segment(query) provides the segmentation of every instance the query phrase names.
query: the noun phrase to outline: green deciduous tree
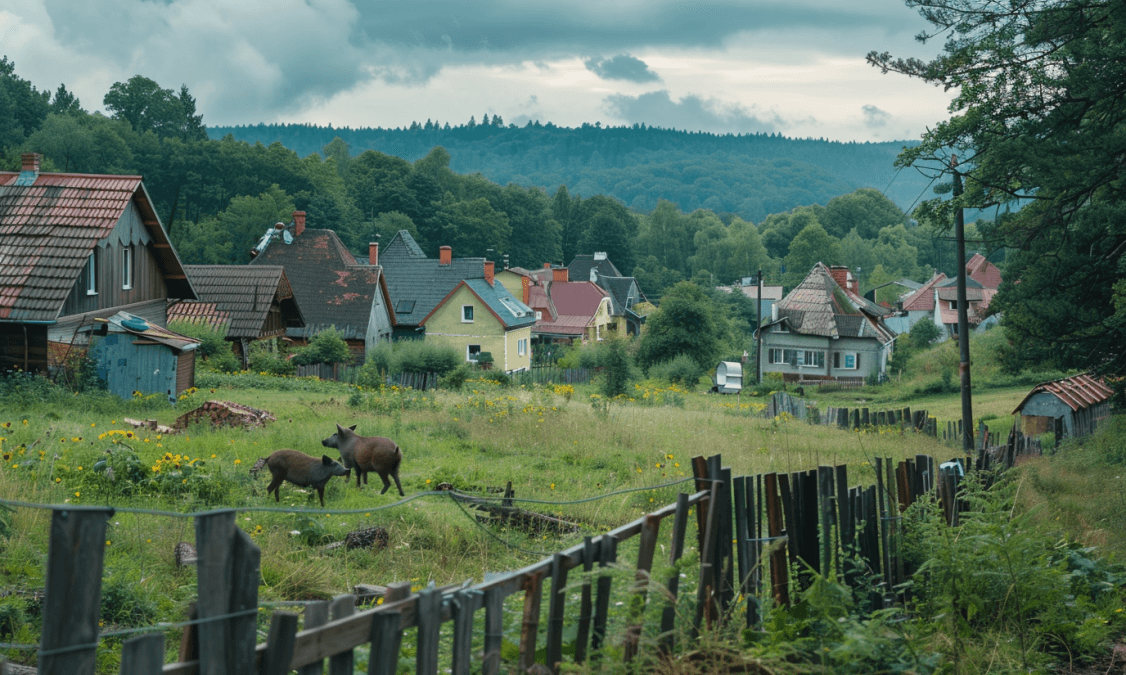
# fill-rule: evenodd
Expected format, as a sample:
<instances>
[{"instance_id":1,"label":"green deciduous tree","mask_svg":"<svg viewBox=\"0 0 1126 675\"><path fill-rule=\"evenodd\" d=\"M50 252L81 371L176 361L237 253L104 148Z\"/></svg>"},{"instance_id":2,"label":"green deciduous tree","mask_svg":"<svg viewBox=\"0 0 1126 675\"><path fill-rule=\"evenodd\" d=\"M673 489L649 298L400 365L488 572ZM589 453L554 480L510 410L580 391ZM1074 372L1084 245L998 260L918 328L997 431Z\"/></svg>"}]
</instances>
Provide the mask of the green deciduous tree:
<instances>
[{"instance_id":1,"label":"green deciduous tree","mask_svg":"<svg viewBox=\"0 0 1126 675\"><path fill-rule=\"evenodd\" d=\"M986 230L988 240L1016 249L1005 269L1006 281L990 308L1004 312L1003 324L1012 343L1013 365L1049 361L1060 367L1093 368L1119 374L1126 372L1126 336L1112 290L1126 275L1126 105L1126 5L1119 0L1045 0L999 3L983 0L909 0L935 28L920 39L944 35L943 53L929 61L893 58L890 54L869 53L868 60L881 69L905 74L955 91L951 117L927 131L920 145L904 151L897 162L949 175L954 153L958 155L965 193L950 200L931 200L920 207L920 218L949 225L954 208L1026 204L1023 208Z\"/></svg>"},{"instance_id":2,"label":"green deciduous tree","mask_svg":"<svg viewBox=\"0 0 1126 675\"><path fill-rule=\"evenodd\" d=\"M639 341L637 359L640 366L645 369L654 364L670 360L681 354L686 354L702 367L710 369L723 350L728 337L728 325L712 296L691 282L680 282L663 295L660 307L647 317L647 326Z\"/></svg>"},{"instance_id":3,"label":"green deciduous tree","mask_svg":"<svg viewBox=\"0 0 1126 675\"><path fill-rule=\"evenodd\" d=\"M789 251L785 258L786 272L783 278L783 284L789 289L797 285L805 278L816 263L820 262L828 266L839 264L841 260L840 242L827 233L821 225L815 221L801 230L790 244Z\"/></svg>"},{"instance_id":4,"label":"green deciduous tree","mask_svg":"<svg viewBox=\"0 0 1126 675\"><path fill-rule=\"evenodd\" d=\"M112 85L103 100L103 104L113 117L128 121L137 133L151 131L162 137L176 137L186 141L199 141L207 138L201 115L196 115L196 105L186 86L182 86L178 95L174 90L161 88L157 82L137 74L124 83L118 82Z\"/></svg>"}]
</instances>

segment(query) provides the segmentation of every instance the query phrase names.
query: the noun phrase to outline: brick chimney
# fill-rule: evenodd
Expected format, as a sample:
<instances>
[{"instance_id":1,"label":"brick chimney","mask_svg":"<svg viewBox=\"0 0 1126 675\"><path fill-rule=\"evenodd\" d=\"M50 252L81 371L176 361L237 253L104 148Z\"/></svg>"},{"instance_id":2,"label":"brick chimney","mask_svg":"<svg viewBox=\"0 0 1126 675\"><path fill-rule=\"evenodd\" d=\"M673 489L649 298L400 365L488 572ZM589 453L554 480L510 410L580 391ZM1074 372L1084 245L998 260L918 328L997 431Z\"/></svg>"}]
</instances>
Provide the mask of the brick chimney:
<instances>
[{"instance_id":1,"label":"brick chimney","mask_svg":"<svg viewBox=\"0 0 1126 675\"><path fill-rule=\"evenodd\" d=\"M452 248L449 246L441 246L439 252L439 261L440 265L447 266L452 264Z\"/></svg>"},{"instance_id":2,"label":"brick chimney","mask_svg":"<svg viewBox=\"0 0 1126 675\"><path fill-rule=\"evenodd\" d=\"M843 289L851 291L850 284L851 278L851 274L846 266L831 266L830 271L833 278L839 286Z\"/></svg>"},{"instance_id":3,"label":"brick chimney","mask_svg":"<svg viewBox=\"0 0 1126 675\"><path fill-rule=\"evenodd\" d=\"M549 262L545 262L543 266L545 270L546 269L551 269L551 263Z\"/></svg>"},{"instance_id":4,"label":"brick chimney","mask_svg":"<svg viewBox=\"0 0 1126 675\"><path fill-rule=\"evenodd\" d=\"M302 211L295 211L293 214L293 219L295 226L295 236L300 236L303 232L305 228L306 212Z\"/></svg>"},{"instance_id":5,"label":"brick chimney","mask_svg":"<svg viewBox=\"0 0 1126 675\"><path fill-rule=\"evenodd\" d=\"M495 263L492 261L485 261L484 266L484 273L486 282L490 285L494 284Z\"/></svg>"},{"instance_id":6,"label":"brick chimney","mask_svg":"<svg viewBox=\"0 0 1126 675\"><path fill-rule=\"evenodd\" d=\"M25 153L21 155L21 172L29 172L38 173L40 169L41 154L36 153Z\"/></svg>"},{"instance_id":7,"label":"brick chimney","mask_svg":"<svg viewBox=\"0 0 1126 675\"><path fill-rule=\"evenodd\" d=\"M530 285L531 285L529 277L525 276L521 276L522 301L526 306L530 300Z\"/></svg>"},{"instance_id":8,"label":"brick chimney","mask_svg":"<svg viewBox=\"0 0 1126 675\"><path fill-rule=\"evenodd\" d=\"M378 242L369 242L369 264L374 266L379 264L378 259L379 250L379 246Z\"/></svg>"},{"instance_id":9,"label":"brick chimney","mask_svg":"<svg viewBox=\"0 0 1126 675\"><path fill-rule=\"evenodd\" d=\"M569 272L568 268L564 267L557 268L553 268L553 282L565 283L568 282Z\"/></svg>"}]
</instances>

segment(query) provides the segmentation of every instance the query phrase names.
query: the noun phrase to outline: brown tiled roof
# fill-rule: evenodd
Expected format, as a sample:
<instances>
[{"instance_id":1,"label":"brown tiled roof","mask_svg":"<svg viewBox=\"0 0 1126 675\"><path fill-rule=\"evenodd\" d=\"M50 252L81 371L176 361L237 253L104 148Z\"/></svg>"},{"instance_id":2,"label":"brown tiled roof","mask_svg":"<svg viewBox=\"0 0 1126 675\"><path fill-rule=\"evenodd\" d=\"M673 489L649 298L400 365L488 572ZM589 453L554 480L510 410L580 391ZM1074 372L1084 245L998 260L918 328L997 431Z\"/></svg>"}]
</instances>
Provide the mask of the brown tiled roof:
<instances>
[{"instance_id":1,"label":"brown tiled roof","mask_svg":"<svg viewBox=\"0 0 1126 675\"><path fill-rule=\"evenodd\" d=\"M1070 377L1040 384L1033 388L1012 413L1020 413L1026 403L1036 394L1046 392L1053 394L1075 411L1109 400L1112 396L1113 392L1102 379L1092 377L1086 374L1082 374Z\"/></svg>"},{"instance_id":2,"label":"brown tiled roof","mask_svg":"<svg viewBox=\"0 0 1126 675\"><path fill-rule=\"evenodd\" d=\"M882 323L881 317L886 313L883 309L842 288L832 276L828 268L819 262L801 283L776 304L780 318L785 318L790 329L798 333L831 337L851 337L874 338L883 343L891 340L894 336Z\"/></svg>"},{"instance_id":3,"label":"brown tiled roof","mask_svg":"<svg viewBox=\"0 0 1126 675\"><path fill-rule=\"evenodd\" d=\"M215 302L173 301L168 305L167 316L169 322L182 321L193 324L207 325L220 330L226 335L231 319L230 313L219 310Z\"/></svg>"},{"instance_id":4,"label":"brown tiled roof","mask_svg":"<svg viewBox=\"0 0 1126 675\"><path fill-rule=\"evenodd\" d=\"M301 235L295 236L290 244L274 239L264 252L252 260L251 266L283 266L305 323L305 328L287 329L287 334L294 337L309 337L331 326L335 326L349 340L365 340L374 294L385 292L381 266L359 265L333 230L306 228ZM394 309L385 295L383 300L394 323Z\"/></svg>"},{"instance_id":5,"label":"brown tiled roof","mask_svg":"<svg viewBox=\"0 0 1126 675\"><path fill-rule=\"evenodd\" d=\"M170 297L194 299L195 295L183 271L180 261L160 224L139 176L121 176L43 173L29 175L35 180L29 185L16 185L20 173L0 172L0 321L52 321L56 319L94 247L111 232L131 201L137 204L144 223L154 240L153 252L164 273Z\"/></svg>"},{"instance_id":6,"label":"brown tiled roof","mask_svg":"<svg viewBox=\"0 0 1126 675\"><path fill-rule=\"evenodd\" d=\"M217 309L230 314L230 327L227 333L229 339L256 339L262 336L267 317L274 301L279 303L285 328L303 328L305 323L283 267L275 265L187 265L185 268L202 301L215 303Z\"/></svg>"}]
</instances>

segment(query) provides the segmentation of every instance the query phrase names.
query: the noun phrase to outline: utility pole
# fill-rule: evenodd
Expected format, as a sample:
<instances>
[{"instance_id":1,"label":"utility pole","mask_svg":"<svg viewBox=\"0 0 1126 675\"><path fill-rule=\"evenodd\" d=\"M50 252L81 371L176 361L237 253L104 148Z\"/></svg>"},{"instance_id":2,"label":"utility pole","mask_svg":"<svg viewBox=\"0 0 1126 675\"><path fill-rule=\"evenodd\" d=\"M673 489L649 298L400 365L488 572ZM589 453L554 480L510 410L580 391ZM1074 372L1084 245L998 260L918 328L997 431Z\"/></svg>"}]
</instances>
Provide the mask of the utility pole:
<instances>
[{"instance_id":1,"label":"utility pole","mask_svg":"<svg viewBox=\"0 0 1126 675\"><path fill-rule=\"evenodd\" d=\"M959 369L961 389L963 435L963 449L967 455L972 454L974 447L974 434L971 391L968 308L966 287L965 238L964 214L960 205L955 208L955 229L957 256L957 291L958 335L960 359ZM956 200L963 192L961 176L957 168L957 159L954 155L951 160L951 169L953 173L953 195Z\"/></svg>"},{"instance_id":2,"label":"utility pole","mask_svg":"<svg viewBox=\"0 0 1126 675\"><path fill-rule=\"evenodd\" d=\"M756 384L761 384L762 371L761 370L761 354L762 342L761 329L762 307L762 278L763 274L760 268L757 274L757 297L756 320L756 328L755 335L757 336L756 345Z\"/></svg>"}]
</instances>

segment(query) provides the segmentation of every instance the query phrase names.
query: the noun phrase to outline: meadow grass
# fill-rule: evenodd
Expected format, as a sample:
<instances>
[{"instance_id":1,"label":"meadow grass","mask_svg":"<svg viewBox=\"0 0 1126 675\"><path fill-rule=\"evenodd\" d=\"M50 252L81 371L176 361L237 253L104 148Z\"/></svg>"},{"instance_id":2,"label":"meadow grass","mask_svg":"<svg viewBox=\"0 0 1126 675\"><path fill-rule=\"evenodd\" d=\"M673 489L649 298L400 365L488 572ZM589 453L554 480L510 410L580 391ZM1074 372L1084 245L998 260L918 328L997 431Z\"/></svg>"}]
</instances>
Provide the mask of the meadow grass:
<instances>
[{"instance_id":1,"label":"meadow grass","mask_svg":"<svg viewBox=\"0 0 1126 675\"><path fill-rule=\"evenodd\" d=\"M256 376L224 378L226 384L197 391L171 408L143 401L122 401L118 410L73 396L73 406L22 399L0 413L0 499L49 504L111 505L118 508L107 529L104 582L113 602L106 629L180 620L195 594L195 568L177 568L173 552L177 542L195 540L191 518L127 512L128 508L192 513L223 507L238 509L237 522L262 549L260 602L325 599L363 584L409 581L414 588L482 580L485 573L514 570L675 501L677 492L693 492L691 456L720 454L736 475L804 470L823 464L849 464L851 484L874 482L873 457L905 458L927 453L943 459L955 451L934 439L893 429L857 432L810 424L787 417L763 419L764 398L709 396L651 383L638 384L627 397L607 402L591 387L501 387L485 381L470 381L461 392L420 393L395 389L365 390L345 385ZM352 481L330 480L324 497L330 514L318 509L314 492L283 484L279 503L264 493L269 475L250 476L253 462L283 447L338 458L338 452L320 445L338 423L395 440L404 451L401 479L408 498L403 503L393 488L381 496L378 476L360 490ZM12 594L7 603L29 602L43 585L49 517L44 509L17 508L0 518L0 583ZM506 529L477 523L477 513L434 491L443 482L465 492L485 494L510 482L521 508L575 521L580 531L563 535ZM269 410L277 419L261 428L239 429L194 425L181 433L164 435L123 424L125 415L166 423L210 398ZM323 548L351 531L376 526L387 529L390 541L383 550ZM114 671L117 644L110 639L98 670ZM95 467L109 456L116 463L113 481ZM669 528L662 528L657 559L667 558ZM619 561L635 560L636 540L621 547ZM519 635L519 597L510 617L512 631ZM26 604L23 636L34 623L34 612Z\"/></svg>"}]
</instances>

